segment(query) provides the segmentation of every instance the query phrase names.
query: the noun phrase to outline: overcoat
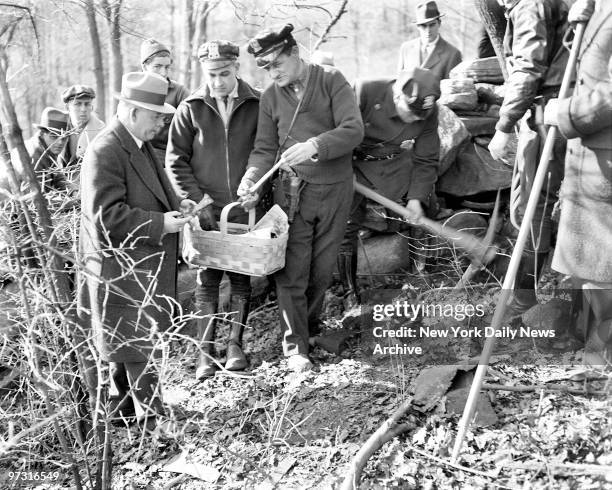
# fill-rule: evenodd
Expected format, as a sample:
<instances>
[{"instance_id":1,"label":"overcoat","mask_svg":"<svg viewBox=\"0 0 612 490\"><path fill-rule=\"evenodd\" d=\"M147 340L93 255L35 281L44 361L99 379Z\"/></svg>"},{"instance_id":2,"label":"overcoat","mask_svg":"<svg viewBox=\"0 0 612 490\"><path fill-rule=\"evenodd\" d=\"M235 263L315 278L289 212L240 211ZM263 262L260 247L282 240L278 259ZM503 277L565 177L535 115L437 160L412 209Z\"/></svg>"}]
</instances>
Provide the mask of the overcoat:
<instances>
[{"instance_id":1,"label":"overcoat","mask_svg":"<svg viewBox=\"0 0 612 490\"><path fill-rule=\"evenodd\" d=\"M449 78L449 74L452 69L462 61L462 56L460 51L445 40L440 36L436 45L425 61L421 59L420 38L407 41L402 44L400 48L398 67L398 72L413 66L428 69L439 77L440 80Z\"/></svg>"},{"instance_id":2,"label":"overcoat","mask_svg":"<svg viewBox=\"0 0 612 490\"><path fill-rule=\"evenodd\" d=\"M572 97L559 101L558 122L561 132L569 139L565 165L565 178L560 192L561 212L557 244L552 265L555 270L583 279L600 282L612 283L612 2L602 1L599 8L588 23L580 50L575 91Z\"/></svg>"},{"instance_id":3,"label":"overcoat","mask_svg":"<svg viewBox=\"0 0 612 490\"><path fill-rule=\"evenodd\" d=\"M105 131L88 148L83 161L81 177L82 215L79 248L87 273L80 275L78 296L80 325L85 331L94 334L103 360L117 362L143 362L147 360L157 339L156 332L166 330L171 323L172 306L176 293L178 234L163 234L163 214L178 209L178 201L160 162L155 159L152 146L145 142L141 150L132 136L117 118Z\"/></svg>"}]
</instances>

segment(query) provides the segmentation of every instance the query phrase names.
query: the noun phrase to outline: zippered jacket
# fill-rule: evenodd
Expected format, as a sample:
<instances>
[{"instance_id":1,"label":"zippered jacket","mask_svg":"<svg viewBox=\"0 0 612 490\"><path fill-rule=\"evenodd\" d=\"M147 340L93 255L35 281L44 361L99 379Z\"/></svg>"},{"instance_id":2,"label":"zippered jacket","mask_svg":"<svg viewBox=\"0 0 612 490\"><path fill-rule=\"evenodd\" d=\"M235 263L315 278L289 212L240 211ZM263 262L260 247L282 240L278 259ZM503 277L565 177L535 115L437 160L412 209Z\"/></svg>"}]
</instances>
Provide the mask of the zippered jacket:
<instances>
[{"instance_id":1,"label":"zippered jacket","mask_svg":"<svg viewBox=\"0 0 612 490\"><path fill-rule=\"evenodd\" d=\"M212 198L216 207L222 207L238 199L236 192L246 167L250 153L253 147L256 133L259 107L259 93L243 80L238 78L238 97L235 101L226 127L218 111L216 101L210 94L208 87L204 86L186 99L180 104L171 123L166 156L166 170L177 194L181 199L188 198L196 202L200 201L206 192Z\"/></svg>"}]
</instances>

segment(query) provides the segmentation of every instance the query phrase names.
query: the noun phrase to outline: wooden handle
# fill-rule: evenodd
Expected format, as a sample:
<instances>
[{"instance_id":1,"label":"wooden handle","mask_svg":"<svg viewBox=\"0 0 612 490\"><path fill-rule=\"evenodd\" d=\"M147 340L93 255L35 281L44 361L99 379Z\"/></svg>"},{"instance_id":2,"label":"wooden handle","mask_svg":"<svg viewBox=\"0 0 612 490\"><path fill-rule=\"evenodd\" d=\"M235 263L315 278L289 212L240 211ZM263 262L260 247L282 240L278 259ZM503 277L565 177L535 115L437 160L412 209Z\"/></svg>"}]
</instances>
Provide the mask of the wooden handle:
<instances>
[{"instance_id":1,"label":"wooden handle","mask_svg":"<svg viewBox=\"0 0 612 490\"><path fill-rule=\"evenodd\" d=\"M232 202L225 206L222 210L220 218L220 230L223 237L227 236L227 220L229 213L232 208L241 204L240 202ZM255 208L253 208L248 211L249 215L248 223L249 231L255 224Z\"/></svg>"},{"instance_id":2,"label":"wooden handle","mask_svg":"<svg viewBox=\"0 0 612 490\"><path fill-rule=\"evenodd\" d=\"M271 169L266 172L249 190L249 193L254 193L261 188L266 181L286 162L282 159L278 159L280 160L274 164Z\"/></svg>"}]
</instances>

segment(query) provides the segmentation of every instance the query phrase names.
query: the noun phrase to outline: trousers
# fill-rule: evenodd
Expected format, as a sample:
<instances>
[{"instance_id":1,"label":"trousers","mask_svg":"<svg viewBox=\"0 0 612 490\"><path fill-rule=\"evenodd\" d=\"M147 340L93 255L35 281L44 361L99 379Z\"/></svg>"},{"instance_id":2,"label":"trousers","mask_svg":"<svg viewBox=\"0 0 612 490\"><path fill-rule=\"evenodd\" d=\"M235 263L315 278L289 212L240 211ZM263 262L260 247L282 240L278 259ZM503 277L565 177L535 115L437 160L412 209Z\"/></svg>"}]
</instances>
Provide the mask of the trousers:
<instances>
[{"instance_id":1,"label":"trousers","mask_svg":"<svg viewBox=\"0 0 612 490\"><path fill-rule=\"evenodd\" d=\"M300 196L300 205L289 228L285 267L279 271L275 275L280 322L283 333L283 350L285 355L308 354L308 338L318 330L320 315L326 290L330 285L336 259L343 236L350 209L353 192L352 178L338 183L328 184L305 183Z\"/></svg>"}]
</instances>

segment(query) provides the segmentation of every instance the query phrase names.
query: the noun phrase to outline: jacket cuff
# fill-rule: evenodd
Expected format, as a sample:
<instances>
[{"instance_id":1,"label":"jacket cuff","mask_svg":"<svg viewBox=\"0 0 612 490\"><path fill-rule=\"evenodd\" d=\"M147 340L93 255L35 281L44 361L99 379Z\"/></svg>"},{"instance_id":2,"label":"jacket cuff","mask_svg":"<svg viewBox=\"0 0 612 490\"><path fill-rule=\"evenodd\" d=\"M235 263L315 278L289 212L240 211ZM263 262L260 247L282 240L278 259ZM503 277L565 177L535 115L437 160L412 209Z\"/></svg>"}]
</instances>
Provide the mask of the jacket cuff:
<instances>
[{"instance_id":1,"label":"jacket cuff","mask_svg":"<svg viewBox=\"0 0 612 490\"><path fill-rule=\"evenodd\" d=\"M325 138L316 137L316 140L318 145L318 149L317 160L320 161L324 160L328 160L329 150L329 148L327 142Z\"/></svg>"},{"instance_id":2,"label":"jacket cuff","mask_svg":"<svg viewBox=\"0 0 612 490\"><path fill-rule=\"evenodd\" d=\"M164 213L151 211L149 213L149 218L150 220L148 228L148 238L147 240L151 245L156 246L160 244L163 237L163 233Z\"/></svg>"},{"instance_id":3,"label":"jacket cuff","mask_svg":"<svg viewBox=\"0 0 612 490\"><path fill-rule=\"evenodd\" d=\"M558 127L563 136L567 139L575 138L580 136L580 135L574 126L572 122L570 111L571 107L571 103L572 97L564 99L560 99L558 102L558 110L557 117Z\"/></svg>"}]
</instances>

